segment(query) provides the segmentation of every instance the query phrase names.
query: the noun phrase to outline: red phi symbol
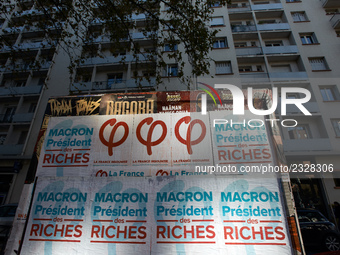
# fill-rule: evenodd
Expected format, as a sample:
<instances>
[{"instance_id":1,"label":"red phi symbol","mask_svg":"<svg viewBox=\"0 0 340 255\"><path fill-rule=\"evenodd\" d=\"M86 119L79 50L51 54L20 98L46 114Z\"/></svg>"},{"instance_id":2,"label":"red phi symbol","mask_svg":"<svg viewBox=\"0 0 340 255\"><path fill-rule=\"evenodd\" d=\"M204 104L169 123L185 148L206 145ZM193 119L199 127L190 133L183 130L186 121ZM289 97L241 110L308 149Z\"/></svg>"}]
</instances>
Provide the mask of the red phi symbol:
<instances>
[{"instance_id":1,"label":"red phi symbol","mask_svg":"<svg viewBox=\"0 0 340 255\"><path fill-rule=\"evenodd\" d=\"M113 154L113 147L116 147L122 144L127 138L129 133L129 129L128 125L124 122L118 122L116 125L117 120L114 118L105 122L101 127L99 132L99 136L100 140L104 145L108 147L108 152L109 156L112 156ZM116 141L118 142L113 142L115 134L117 130L121 125L124 129L124 134L120 141ZM109 140L107 140L105 139L103 134L105 129L108 125L113 126L112 130L110 134Z\"/></svg>"},{"instance_id":2,"label":"red phi symbol","mask_svg":"<svg viewBox=\"0 0 340 255\"><path fill-rule=\"evenodd\" d=\"M195 145L201 142L204 138L206 134L206 127L202 120L196 119L192 121L190 116L187 116L182 118L176 123L175 128L175 135L176 137L181 143L186 145L187 146L187 150L190 155L193 153L192 150L191 145ZM195 124L199 124L201 126L202 132L200 136L196 139L197 140L191 141L191 133L193 128ZM189 124L188 127L186 135L186 140L182 138L179 132L179 129L181 125L184 121L187 124Z\"/></svg>"},{"instance_id":3,"label":"red phi symbol","mask_svg":"<svg viewBox=\"0 0 340 255\"><path fill-rule=\"evenodd\" d=\"M154 122L152 117L147 117L149 118L146 118L139 123L136 130L136 135L139 142L146 146L147 146L147 153L148 155L152 155L152 153L151 146L155 146L161 143L165 138L167 134L167 129L166 124L162 121L158 120ZM154 130L157 125L160 125L162 128L162 134L159 139L155 140L157 141L152 141L152 135ZM141 130L142 126L146 123L148 125L152 124L151 125L147 135L147 140L144 140L141 135Z\"/></svg>"}]
</instances>

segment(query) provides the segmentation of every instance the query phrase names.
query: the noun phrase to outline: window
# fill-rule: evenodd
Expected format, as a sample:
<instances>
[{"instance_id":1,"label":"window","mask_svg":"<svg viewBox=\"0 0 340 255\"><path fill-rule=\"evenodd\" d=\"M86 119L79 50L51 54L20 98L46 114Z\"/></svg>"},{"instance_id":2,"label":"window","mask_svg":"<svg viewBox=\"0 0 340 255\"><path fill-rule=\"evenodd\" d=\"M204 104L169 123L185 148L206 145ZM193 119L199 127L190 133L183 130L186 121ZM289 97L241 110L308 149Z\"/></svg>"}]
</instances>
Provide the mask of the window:
<instances>
[{"instance_id":1,"label":"window","mask_svg":"<svg viewBox=\"0 0 340 255\"><path fill-rule=\"evenodd\" d=\"M34 113L37 105L37 103L31 103L28 110L29 113Z\"/></svg>"},{"instance_id":2,"label":"window","mask_svg":"<svg viewBox=\"0 0 340 255\"><path fill-rule=\"evenodd\" d=\"M22 131L20 135L18 140L18 144L24 144L25 143L28 132L29 131Z\"/></svg>"},{"instance_id":3,"label":"window","mask_svg":"<svg viewBox=\"0 0 340 255\"><path fill-rule=\"evenodd\" d=\"M213 17L211 21L210 22L210 26L223 26L224 24L224 20L222 16L220 17Z\"/></svg>"},{"instance_id":4,"label":"window","mask_svg":"<svg viewBox=\"0 0 340 255\"><path fill-rule=\"evenodd\" d=\"M252 71L252 66L239 66L239 72L248 72Z\"/></svg>"},{"instance_id":5,"label":"window","mask_svg":"<svg viewBox=\"0 0 340 255\"><path fill-rule=\"evenodd\" d=\"M247 43L245 42L235 42L234 44L236 49L237 48L247 47Z\"/></svg>"},{"instance_id":6,"label":"window","mask_svg":"<svg viewBox=\"0 0 340 255\"><path fill-rule=\"evenodd\" d=\"M340 187L340 176L339 171L335 171L334 173L333 171L333 179L335 186L336 187Z\"/></svg>"},{"instance_id":7,"label":"window","mask_svg":"<svg viewBox=\"0 0 340 255\"><path fill-rule=\"evenodd\" d=\"M10 107L7 107L5 111L5 113L3 117L3 122L11 122L16 110L16 107L14 106Z\"/></svg>"},{"instance_id":8,"label":"window","mask_svg":"<svg viewBox=\"0 0 340 255\"><path fill-rule=\"evenodd\" d=\"M290 127L288 128L288 132L290 139L307 139L311 138L310 132L309 130L309 126L307 125L299 125L295 127Z\"/></svg>"},{"instance_id":9,"label":"window","mask_svg":"<svg viewBox=\"0 0 340 255\"><path fill-rule=\"evenodd\" d=\"M300 2L302 1L299 0L286 0L287 3Z\"/></svg>"},{"instance_id":10,"label":"window","mask_svg":"<svg viewBox=\"0 0 340 255\"><path fill-rule=\"evenodd\" d=\"M123 82L122 78L123 80L123 73L119 73L115 74L109 74L108 77L107 83L107 87L109 90L112 86L113 85L118 83L122 83Z\"/></svg>"},{"instance_id":11,"label":"window","mask_svg":"<svg viewBox=\"0 0 340 255\"><path fill-rule=\"evenodd\" d=\"M222 48L226 48L227 46L227 42L226 38L219 38L215 40L213 44L213 48L215 49Z\"/></svg>"},{"instance_id":12,"label":"window","mask_svg":"<svg viewBox=\"0 0 340 255\"><path fill-rule=\"evenodd\" d=\"M40 86L44 85L46 77L45 79L45 77L41 77L40 79L39 77L38 84L36 85Z\"/></svg>"},{"instance_id":13,"label":"window","mask_svg":"<svg viewBox=\"0 0 340 255\"><path fill-rule=\"evenodd\" d=\"M165 44L164 49L164 51L177 51L178 47L177 44Z\"/></svg>"},{"instance_id":14,"label":"window","mask_svg":"<svg viewBox=\"0 0 340 255\"><path fill-rule=\"evenodd\" d=\"M302 22L309 21L307 17L305 12L292 12L291 14L293 18L294 22Z\"/></svg>"},{"instance_id":15,"label":"window","mask_svg":"<svg viewBox=\"0 0 340 255\"><path fill-rule=\"evenodd\" d=\"M266 47L272 47L279 46L283 46L283 42L280 40L276 41L266 41L265 44Z\"/></svg>"},{"instance_id":16,"label":"window","mask_svg":"<svg viewBox=\"0 0 340 255\"><path fill-rule=\"evenodd\" d=\"M300 37L302 44L314 44L318 43L318 42L314 33L310 33L306 34L300 34Z\"/></svg>"},{"instance_id":17,"label":"window","mask_svg":"<svg viewBox=\"0 0 340 255\"><path fill-rule=\"evenodd\" d=\"M334 131L335 131L336 137L340 137L340 119L333 119L331 120Z\"/></svg>"},{"instance_id":18,"label":"window","mask_svg":"<svg viewBox=\"0 0 340 255\"><path fill-rule=\"evenodd\" d=\"M339 93L336 87L335 86L331 86L329 87L324 87L320 88L321 96L322 94L323 101L337 101L339 98Z\"/></svg>"},{"instance_id":19,"label":"window","mask_svg":"<svg viewBox=\"0 0 340 255\"><path fill-rule=\"evenodd\" d=\"M228 74L232 73L231 64L231 62L230 61L227 61L223 62L216 62L215 64L216 70L216 74Z\"/></svg>"},{"instance_id":20,"label":"window","mask_svg":"<svg viewBox=\"0 0 340 255\"><path fill-rule=\"evenodd\" d=\"M319 57L317 58L309 58L309 60L311 67L313 71L318 71L329 70L329 68L324 57Z\"/></svg>"},{"instance_id":21,"label":"window","mask_svg":"<svg viewBox=\"0 0 340 255\"><path fill-rule=\"evenodd\" d=\"M142 71L143 77L150 78L151 77L155 77L156 73L157 72L150 70L151 71L144 70L146 71Z\"/></svg>"},{"instance_id":22,"label":"window","mask_svg":"<svg viewBox=\"0 0 340 255\"><path fill-rule=\"evenodd\" d=\"M14 86L17 87L24 87L26 83L26 80L15 80L14 82Z\"/></svg>"},{"instance_id":23,"label":"window","mask_svg":"<svg viewBox=\"0 0 340 255\"><path fill-rule=\"evenodd\" d=\"M6 134L0 134L0 145L3 145L6 139Z\"/></svg>"},{"instance_id":24,"label":"window","mask_svg":"<svg viewBox=\"0 0 340 255\"><path fill-rule=\"evenodd\" d=\"M337 9L325 9L326 13L326 15L332 15L338 13L339 13L339 9L335 8Z\"/></svg>"},{"instance_id":25,"label":"window","mask_svg":"<svg viewBox=\"0 0 340 255\"><path fill-rule=\"evenodd\" d=\"M176 64L169 64L171 65L167 65L165 68L164 72L164 76L169 77L176 77L178 74L178 65Z\"/></svg>"},{"instance_id":26,"label":"window","mask_svg":"<svg viewBox=\"0 0 340 255\"><path fill-rule=\"evenodd\" d=\"M214 1L216 2L211 3L210 6L211 7L220 7L221 6L219 1Z\"/></svg>"},{"instance_id":27,"label":"window","mask_svg":"<svg viewBox=\"0 0 340 255\"><path fill-rule=\"evenodd\" d=\"M120 52L112 52L111 55L115 57L124 56L126 55L126 52L124 51Z\"/></svg>"}]
</instances>

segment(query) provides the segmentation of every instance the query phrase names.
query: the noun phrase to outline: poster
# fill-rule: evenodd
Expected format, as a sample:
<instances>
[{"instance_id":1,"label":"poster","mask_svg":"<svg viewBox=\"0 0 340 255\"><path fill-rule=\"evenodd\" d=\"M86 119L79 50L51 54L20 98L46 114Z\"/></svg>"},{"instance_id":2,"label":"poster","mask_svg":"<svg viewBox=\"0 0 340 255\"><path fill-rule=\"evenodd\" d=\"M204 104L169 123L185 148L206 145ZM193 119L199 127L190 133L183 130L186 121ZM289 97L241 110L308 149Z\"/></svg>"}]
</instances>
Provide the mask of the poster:
<instances>
[{"instance_id":1,"label":"poster","mask_svg":"<svg viewBox=\"0 0 340 255\"><path fill-rule=\"evenodd\" d=\"M51 118L45 137L37 172L37 176L115 176L119 177L137 176L141 177L155 175L161 170L163 175L186 175L190 173L202 174L211 173L218 173L213 168L223 168L222 174L244 174L259 173L259 177L270 176L274 171L263 171L273 166L273 158L271 146L264 120L260 118L254 119L248 111L242 123L237 117L231 117L228 111L217 111L204 115L197 113L161 113L157 114L102 116L80 117L65 117ZM230 125L233 121L241 124Z\"/></svg>"},{"instance_id":2,"label":"poster","mask_svg":"<svg viewBox=\"0 0 340 255\"><path fill-rule=\"evenodd\" d=\"M287 234L287 225L277 180L273 179L262 181L245 178L241 176L221 177L211 176L205 177L196 176L192 177L177 176L134 178L121 178L57 177L40 177L37 182L33 202L22 249L22 254L42 254L46 255L71 254L220 254L262 254L266 253L291 254L290 240Z\"/></svg>"}]
</instances>

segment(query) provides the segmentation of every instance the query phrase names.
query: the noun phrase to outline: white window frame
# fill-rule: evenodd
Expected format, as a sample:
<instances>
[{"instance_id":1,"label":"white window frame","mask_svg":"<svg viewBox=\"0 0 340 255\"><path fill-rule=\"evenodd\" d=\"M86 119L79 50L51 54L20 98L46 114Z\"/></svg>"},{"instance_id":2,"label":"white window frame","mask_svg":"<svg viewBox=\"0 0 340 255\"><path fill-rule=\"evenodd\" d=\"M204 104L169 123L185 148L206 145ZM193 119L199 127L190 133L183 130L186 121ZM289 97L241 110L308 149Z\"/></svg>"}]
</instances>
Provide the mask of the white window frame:
<instances>
[{"instance_id":1,"label":"white window frame","mask_svg":"<svg viewBox=\"0 0 340 255\"><path fill-rule=\"evenodd\" d=\"M323 86L321 87L320 88L320 92L324 102L327 102L338 101L339 96L337 95L339 94L336 87L334 86Z\"/></svg>"},{"instance_id":2,"label":"white window frame","mask_svg":"<svg viewBox=\"0 0 340 255\"><path fill-rule=\"evenodd\" d=\"M301 43L304 45L312 44L316 44L318 43L317 39L315 35L315 33L310 33L306 34L300 34Z\"/></svg>"},{"instance_id":3,"label":"white window frame","mask_svg":"<svg viewBox=\"0 0 340 255\"><path fill-rule=\"evenodd\" d=\"M212 17L211 21L210 22L210 26L223 26L225 25L224 21L224 17L223 16L220 16L216 17Z\"/></svg>"},{"instance_id":4,"label":"white window frame","mask_svg":"<svg viewBox=\"0 0 340 255\"><path fill-rule=\"evenodd\" d=\"M164 76L167 77L177 77L178 75L178 65L176 64L167 64L164 71Z\"/></svg>"},{"instance_id":5,"label":"white window frame","mask_svg":"<svg viewBox=\"0 0 340 255\"><path fill-rule=\"evenodd\" d=\"M222 62L215 62L215 73L218 74L230 74L232 73L232 69L231 62L229 61L224 61Z\"/></svg>"},{"instance_id":6,"label":"white window frame","mask_svg":"<svg viewBox=\"0 0 340 255\"><path fill-rule=\"evenodd\" d=\"M166 52L170 52L177 51L178 49L178 45L176 44L170 44L168 43L164 45L164 51Z\"/></svg>"},{"instance_id":7,"label":"white window frame","mask_svg":"<svg viewBox=\"0 0 340 255\"><path fill-rule=\"evenodd\" d=\"M226 37L222 37L224 38L216 38L213 44L213 49L225 48L229 47L227 45L227 41ZM216 46L218 47L215 47Z\"/></svg>"},{"instance_id":8,"label":"white window frame","mask_svg":"<svg viewBox=\"0 0 340 255\"><path fill-rule=\"evenodd\" d=\"M313 71L318 71L329 70L329 68L326 61L324 57L316 57L314 58L309 58L309 62Z\"/></svg>"},{"instance_id":9,"label":"white window frame","mask_svg":"<svg viewBox=\"0 0 340 255\"><path fill-rule=\"evenodd\" d=\"M302 11L303 12L291 12L292 17L294 22L300 22L309 21L308 16L307 18L306 12Z\"/></svg>"},{"instance_id":10,"label":"white window frame","mask_svg":"<svg viewBox=\"0 0 340 255\"><path fill-rule=\"evenodd\" d=\"M288 127L288 131L289 137L291 140L310 139L312 138L310 131L309 126L308 124L307 124L301 124L294 127ZM294 138L291 137L291 135L290 131L292 131L292 136L293 134ZM303 131L304 131L304 133L300 132Z\"/></svg>"},{"instance_id":11,"label":"white window frame","mask_svg":"<svg viewBox=\"0 0 340 255\"><path fill-rule=\"evenodd\" d=\"M340 137L340 119L331 119L331 121L336 137Z\"/></svg>"}]
</instances>

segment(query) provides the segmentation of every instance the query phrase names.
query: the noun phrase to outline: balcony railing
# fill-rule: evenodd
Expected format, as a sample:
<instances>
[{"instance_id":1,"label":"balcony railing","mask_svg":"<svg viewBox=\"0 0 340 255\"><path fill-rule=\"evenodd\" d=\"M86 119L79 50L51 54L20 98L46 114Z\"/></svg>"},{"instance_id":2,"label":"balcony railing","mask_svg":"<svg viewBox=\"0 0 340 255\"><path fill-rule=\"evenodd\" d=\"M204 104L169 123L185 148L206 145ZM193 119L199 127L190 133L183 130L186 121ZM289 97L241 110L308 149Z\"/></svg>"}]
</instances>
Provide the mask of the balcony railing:
<instances>
[{"instance_id":1,"label":"balcony railing","mask_svg":"<svg viewBox=\"0 0 340 255\"><path fill-rule=\"evenodd\" d=\"M268 73L264 72L242 72L240 73L241 81L243 84L254 83L260 83L269 82L269 80Z\"/></svg>"},{"instance_id":2,"label":"balcony railing","mask_svg":"<svg viewBox=\"0 0 340 255\"><path fill-rule=\"evenodd\" d=\"M296 80L306 80L308 77L306 72L272 72L268 74L272 81L278 81L289 80L287 81Z\"/></svg>"},{"instance_id":3,"label":"balcony railing","mask_svg":"<svg viewBox=\"0 0 340 255\"><path fill-rule=\"evenodd\" d=\"M15 114L13 117L12 121L15 122L31 122L33 118L34 113L22 113L18 114Z\"/></svg>"},{"instance_id":4,"label":"balcony railing","mask_svg":"<svg viewBox=\"0 0 340 255\"><path fill-rule=\"evenodd\" d=\"M132 55L111 56L103 57L104 58L99 57L93 58L89 58L85 60L84 61L84 62L80 64L81 66L86 65L97 65L110 64L114 64L125 63L134 61L138 58L139 61L153 61L152 54L146 53L144 54L137 54L136 58Z\"/></svg>"},{"instance_id":5,"label":"balcony railing","mask_svg":"<svg viewBox=\"0 0 340 255\"><path fill-rule=\"evenodd\" d=\"M123 90L121 89L127 90L142 87L151 87L155 86L156 82L156 78L151 78L150 81L144 80L146 79L141 80L137 80L137 84L135 79L130 79L126 80L118 79L115 81L105 81L87 82L73 83L70 90L74 92L90 91L101 90Z\"/></svg>"},{"instance_id":6,"label":"balcony railing","mask_svg":"<svg viewBox=\"0 0 340 255\"><path fill-rule=\"evenodd\" d=\"M22 154L24 145L22 144L18 145L0 145L0 155L18 155Z\"/></svg>"},{"instance_id":7,"label":"balcony railing","mask_svg":"<svg viewBox=\"0 0 340 255\"><path fill-rule=\"evenodd\" d=\"M3 29L4 34L8 34L19 33L24 29L24 26L20 26L22 27L8 27Z\"/></svg>"},{"instance_id":8,"label":"balcony railing","mask_svg":"<svg viewBox=\"0 0 340 255\"><path fill-rule=\"evenodd\" d=\"M27 86L23 87L4 87L0 88L0 96L10 95L14 95L31 94L40 94L42 87L43 86Z\"/></svg>"},{"instance_id":9,"label":"balcony railing","mask_svg":"<svg viewBox=\"0 0 340 255\"><path fill-rule=\"evenodd\" d=\"M13 47L15 49L13 50L20 49L22 50L31 49L48 48L56 45L58 43L56 42L51 42L43 41L41 42L25 42Z\"/></svg>"},{"instance_id":10,"label":"balcony railing","mask_svg":"<svg viewBox=\"0 0 340 255\"><path fill-rule=\"evenodd\" d=\"M332 148L329 139L325 138L318 138L316 139L301 139L287 140L283 140L283 145L285 153L291 151L289 152L316 151L330 151Z\"/></svg>"},{"instance_id":11,"label":"balcony railing","mask_svg":"<svg viewBox=\"0 0 340 255\"><path fill-rule=\"evenodd\" d=\"M231 28L232 28L232 32L249 32L256 31L256 26L254 25L232 25Z\"/></svg>"},{"instance_id":12,"label":"balcony railing","mask_svg":"<svg viewBox=\"0 0 340 255\"><path fill-rule=\"evenodd\" d=\"M316 102L306 102L308 103L304 103L303 105L309 112L313 114L321 112L320 111L318 105ZM286 107L286 113L289 114L303 114L300 109L295 106L297 105L287 104ZM281 102L279 101L277 106L276 113L281 114Z\"/></svg>"},{"instance_id":13,"label":"balcony railing","mask_svg":"<svg viewBox=\"0 0 340 255\"><path fill-rule=\"evenodd\" d=\"M285 54L294 53L298 53L298 47L295 45L288 45L286 46L279 46L267 47L263 47L263 53L266 54Z\"/></svg>"},{"instance_id":14,"label":"balcony railing","mask_svg":"<svg viewBox=\"0 0 340 255\"><path fill-rule=\"evenodd\" d=\"M244 12L250 11L251 9L249 5L245 5L247 6L235 7L236 8L232 7L228 7L228 9L229 13Z\"/></svg>"},{"instance_id":15,"label":"balcony railing","mask_svg":"<svg viewBox=\"0 0 340 255\"><path fill-rule=\"evenodd\" d=\"M251 5L251 9L256 11L257 10L268 10L281 9L283 8L281 3L273 3L269 4L265 4Z\"/></svg>"},{"instance_id":16,"label":"balcony railing","mask_svg":"<svg viewBox=\"0 0 340 255\"><path fill-rule=\"evenodd\" d=\"M263 54L262 51L263 50L259 47L242 47L238 48L235 48L236 54L237 56L250 55L259 55Z\"/></svg>"},{"instance_id":17,"label":"balcony railing","mask_svg":"<svg viewBox=\"0 0 340 255\"><path fill-rule=\"evenodd\" d=\"M286 30L290 29L290 27L288 23L272 23L268 24L259 24L258 23L257 28L259 31L270 30Z\"/></svg>"}]
</instances>

